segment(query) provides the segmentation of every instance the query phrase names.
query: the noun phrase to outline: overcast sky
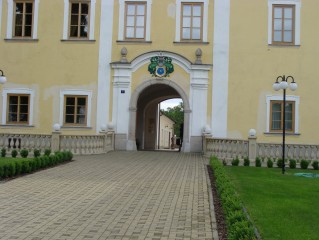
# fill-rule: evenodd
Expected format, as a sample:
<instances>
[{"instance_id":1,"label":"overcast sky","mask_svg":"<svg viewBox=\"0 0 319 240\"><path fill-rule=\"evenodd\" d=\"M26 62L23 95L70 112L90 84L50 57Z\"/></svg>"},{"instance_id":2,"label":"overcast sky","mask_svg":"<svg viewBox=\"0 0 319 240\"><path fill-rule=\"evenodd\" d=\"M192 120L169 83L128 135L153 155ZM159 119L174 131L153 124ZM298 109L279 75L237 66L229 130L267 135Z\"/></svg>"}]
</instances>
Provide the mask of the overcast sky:
<instances>
[{"instance_id":1,"label":"overcast sky","mask_svg":"<svg viewBox=\"0 0 319 240\"><path fill-rule=\"evenodd\" d=\"M182 103L182 99L178 98L173 98L175 99L171 99L161 102L160 104L160 108L166 110L168 107L173 108L174 106L178 106L181 101Z\"/></svg>"}]
</instances>

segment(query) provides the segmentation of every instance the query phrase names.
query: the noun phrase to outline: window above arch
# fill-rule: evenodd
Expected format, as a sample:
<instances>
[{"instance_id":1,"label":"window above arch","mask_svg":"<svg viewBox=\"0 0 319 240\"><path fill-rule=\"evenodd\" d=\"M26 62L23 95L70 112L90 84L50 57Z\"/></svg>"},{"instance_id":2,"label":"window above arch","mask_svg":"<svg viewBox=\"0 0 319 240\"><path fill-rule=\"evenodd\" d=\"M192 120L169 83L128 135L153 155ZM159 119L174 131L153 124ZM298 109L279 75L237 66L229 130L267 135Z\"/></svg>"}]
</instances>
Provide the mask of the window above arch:
<instances>
[{"instance_id":1,"label":"window above arch","mask_svg":"<svg viewBox=\"0 0 319 240\"><path fill-rule=\"evenodd\" d=\"M175 42L207 42L208 22L208 10L209 0L176 0L176 27Z\"/></svg>"},{"instance_id":2,"label":"window above arch","mask_svg":"<svg viewBox=\"0 0 319 240\"><path fill-rule=\"evenodd\" d=\"M118 37L118 41L150 41L151 15L151 10L152 0L119 0L119 22Z\"/></svg>"}]
</instances>

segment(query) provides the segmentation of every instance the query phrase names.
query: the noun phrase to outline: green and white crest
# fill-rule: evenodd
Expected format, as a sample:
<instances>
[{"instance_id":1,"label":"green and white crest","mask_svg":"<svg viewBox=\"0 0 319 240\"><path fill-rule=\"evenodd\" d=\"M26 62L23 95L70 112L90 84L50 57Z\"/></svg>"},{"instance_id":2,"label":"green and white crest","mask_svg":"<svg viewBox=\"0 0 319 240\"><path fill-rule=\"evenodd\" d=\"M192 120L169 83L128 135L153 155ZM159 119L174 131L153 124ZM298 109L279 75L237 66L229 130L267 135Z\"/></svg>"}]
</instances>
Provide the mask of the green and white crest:
<instances>
[{"instance_id":1,"label":"green and white crest","mask_svg":"<svg viewBox=\"0 0 319 240\"><path fill-rule=\"evenodd\" d=\"M172 63L172 59L169 57L164 56L160 54L160 56L156 56L151 58L150 60L151 62L148 67L148 70L153 77L169 77L170 74L174 72L174 67Z\"/></svg>"}]
</instances>

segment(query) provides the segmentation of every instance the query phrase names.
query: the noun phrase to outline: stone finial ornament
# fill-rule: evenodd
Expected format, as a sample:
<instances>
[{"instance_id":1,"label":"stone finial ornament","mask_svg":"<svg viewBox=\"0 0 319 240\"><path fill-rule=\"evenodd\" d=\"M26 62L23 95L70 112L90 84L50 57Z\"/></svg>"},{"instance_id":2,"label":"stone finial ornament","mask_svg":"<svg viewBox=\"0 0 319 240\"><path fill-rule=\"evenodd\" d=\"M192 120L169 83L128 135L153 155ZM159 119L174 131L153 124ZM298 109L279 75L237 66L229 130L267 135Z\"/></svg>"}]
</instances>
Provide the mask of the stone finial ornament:
<instances>
[{"instance_id":1,"label":"stone finial ornament","mask_svg":"<svg viewBox=\"0 0 319 240\"><path fill-rule=\"evenodd\" d=\"M121 56L121 62L124 63L128 62L127 58L126 57L128 52L126 48L124 46L121 50L121 54L122 58Z\"/></svg>"},{"instance_id":2,"label":"stone finial ornament","mask_svg":"<svg viewBox=\"0 0 319 240\"><path fill-rule=\"evenodd\" d=\"M195 65L196 64L202 64L202 59L201 61L202 54L202 50L199 48L198 48L195 53L196 57Z\"/></svg>"}]
</instances>

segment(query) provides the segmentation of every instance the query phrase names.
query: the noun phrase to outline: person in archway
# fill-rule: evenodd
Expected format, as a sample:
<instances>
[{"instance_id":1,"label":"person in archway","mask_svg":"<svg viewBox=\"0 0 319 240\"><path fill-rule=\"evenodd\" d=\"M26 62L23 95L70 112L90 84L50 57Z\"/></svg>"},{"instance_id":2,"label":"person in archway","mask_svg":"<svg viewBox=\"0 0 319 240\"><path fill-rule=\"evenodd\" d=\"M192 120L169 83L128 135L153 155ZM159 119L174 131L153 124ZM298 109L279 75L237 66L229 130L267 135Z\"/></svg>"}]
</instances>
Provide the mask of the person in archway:
<instances>
[{"instance_id":1,"label":"person in archway","mask_svg":"<svg viewBox=\"0 0 319 240\"><path fill-rule=\"evenodd\" d=\"M180 126L180 139L179 152L181 151L183 140L183 122Z\"/></svg>"}]
</instances>

